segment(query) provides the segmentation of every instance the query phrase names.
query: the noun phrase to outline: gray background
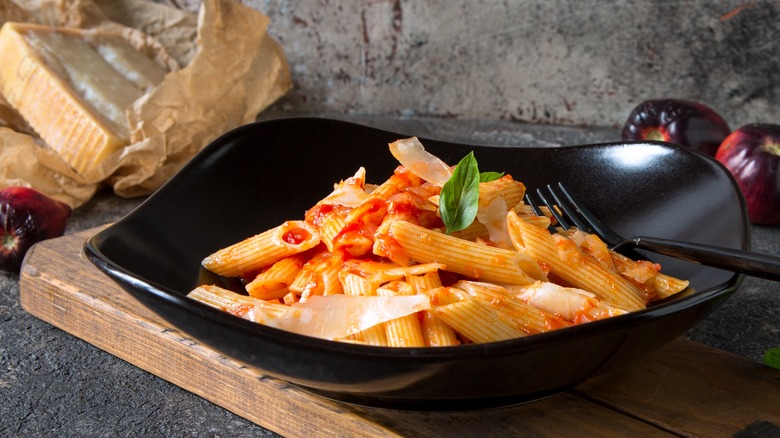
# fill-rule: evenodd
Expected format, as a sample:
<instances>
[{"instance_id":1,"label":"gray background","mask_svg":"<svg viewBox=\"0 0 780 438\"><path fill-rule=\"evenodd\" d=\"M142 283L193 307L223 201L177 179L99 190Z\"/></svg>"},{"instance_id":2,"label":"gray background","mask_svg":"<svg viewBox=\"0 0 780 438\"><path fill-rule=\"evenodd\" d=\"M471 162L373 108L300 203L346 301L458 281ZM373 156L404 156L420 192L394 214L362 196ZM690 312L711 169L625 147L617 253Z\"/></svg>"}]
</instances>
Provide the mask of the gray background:
<instances>
[{"instance_id":1,"label":"gray background","mask_svg":"<svg viewBox=\"0 0 780 438\"><path fill-rule=\"evenodd\" d=\"M277 107L286 110L362 115L494 119L573 125L620 127L633 106L646 99L668 97L691 99L707 104L717 111L735 128L750 122L780 122L780 2L776 0L687 0L683 1L645 0L593 1L569 0L368 0L354 1L316 0L243 0L244 4L267 13L271 19L269 33L283 44L290 62L295 87ZM195 0L163 0L196 11Z\"/></svg>"}]
</instances>

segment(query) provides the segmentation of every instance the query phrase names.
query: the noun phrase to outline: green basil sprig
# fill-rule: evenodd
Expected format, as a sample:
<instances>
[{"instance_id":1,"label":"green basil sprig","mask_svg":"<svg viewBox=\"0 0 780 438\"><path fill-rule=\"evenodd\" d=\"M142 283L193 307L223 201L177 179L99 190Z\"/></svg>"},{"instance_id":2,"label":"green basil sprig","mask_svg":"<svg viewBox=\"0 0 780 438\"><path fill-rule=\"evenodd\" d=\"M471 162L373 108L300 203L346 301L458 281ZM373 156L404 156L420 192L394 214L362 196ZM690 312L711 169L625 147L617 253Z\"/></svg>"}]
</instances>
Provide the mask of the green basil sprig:
<instances>
[{"instance_id":1,"label":"green basil sprig","mask_svg":"<svg viewBox=\"0 0 780 438\"><path fill-rule=\"evenodd\" d=\"M780 369L780 348L769 348L765 353L763 359L763 363L771 367L775 368Z\"/></svg>"},{"instance_id":2,"label":"green basil sprig","mask_svg":"<svg viewBox=\"0 0 780 438\"><path fill-rule=\"evenodd\" d=\"M504 172L482 172L478 175L480 175L480 182L489 182L500 178L504 176Z\"/></svg>"},{"instance_id":3,"label":"green basil sprig","mask_svg":"<svg viewBox=\"0 0 780 438\"><path fill-rule=\"evenodd\" d=\"M439 200L439 207L440 215L445 226L447 234L464 229L471 224L477 215L479 198L479 183L492 181L503 176L503 173L491 172L480 173L476 159L472 151L457 164L450 179L443 185Z\"/></svg>"}]
</instances>

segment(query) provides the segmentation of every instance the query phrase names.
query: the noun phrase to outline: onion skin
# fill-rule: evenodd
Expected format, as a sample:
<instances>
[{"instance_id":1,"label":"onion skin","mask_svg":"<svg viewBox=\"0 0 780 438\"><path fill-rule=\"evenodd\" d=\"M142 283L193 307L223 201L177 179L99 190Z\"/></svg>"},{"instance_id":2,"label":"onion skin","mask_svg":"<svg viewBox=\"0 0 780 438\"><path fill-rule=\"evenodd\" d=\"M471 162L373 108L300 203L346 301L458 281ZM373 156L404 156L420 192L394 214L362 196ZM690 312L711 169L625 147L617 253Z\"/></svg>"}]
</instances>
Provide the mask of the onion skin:
<instances>
[{"instance_id":1,"label":"onion skin","mask_svg":"<svg viewBox=\"0 0 780 438\"><path fill-rule=\"evenodd\" d=\"M26 253L31 246L40 241L63 235L71 212L71 207L63 202L50 197L32 188L16 186L0 189L0 271L15 273L19 271Z\"/></svg>"},{"instance_id":2,"label":"onion skin","mask_svg":"<svg viewBox=\"0 0 780 438\"><path fill-rule=\"evenodd\" d=\"M659 99L643 101L632 110L622 128L621 134L622 140L655 140L676 143L699 151L713 157L721 143L731 132L727 122L713 109L700 103L678 99Z\"/></svg>"},{"instance_id":3,"label":"onion skin","mask_svg":"<svg viewBox=\"0 0 780 438\"><path fill-rule=\"evenodd\" d=\"M780 125L755 123L743 126L733 132L723 141L716 154L715 158L728 168L736 180L745 198L750 220L753 224L771 225L780 223Z\"/></svg>"}]
</instances>

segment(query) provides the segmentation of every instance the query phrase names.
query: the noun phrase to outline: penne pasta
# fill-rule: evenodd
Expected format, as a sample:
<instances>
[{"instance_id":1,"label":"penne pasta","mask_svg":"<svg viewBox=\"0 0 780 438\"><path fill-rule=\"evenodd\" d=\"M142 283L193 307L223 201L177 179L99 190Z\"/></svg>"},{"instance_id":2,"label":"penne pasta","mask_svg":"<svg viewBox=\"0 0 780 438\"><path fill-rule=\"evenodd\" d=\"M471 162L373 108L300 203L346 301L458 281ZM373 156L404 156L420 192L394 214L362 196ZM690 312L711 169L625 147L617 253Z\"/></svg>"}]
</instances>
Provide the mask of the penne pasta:
<instances>
[{"instance_id":1,"label":"penne pasta","mask_svg":"<svg viewBox=\"0 0 780 438\"><path fill-rule=\"evenodd\" d=\"M203 259L203 267L222 277L241 277L246 295L210 285L197 286L188 297L245 319L304 335L370 346L417 348L493 342L533 335L643 309L651 301L667 298L687 288L689 282L661 273L658 264L633 260L612 251L596 236L574 229L564 231L549 227L556 222L546 206L539 217L523 200L526 186L509 175L477 172L472 153L465 158L467 176L425 151L417 138L392 143L390 147L401 163L387 179L377 185L367 183L365 167L334 185L332 192L305 212L302 220L292 220L214 252ZM471 178L459 201L452 193L462 182L459 178Z\"/></svg>"},{"instance_id":2,"label":"penne pasta","mask_svg":"<svg viewBox=\"0 0 780 438\"><path fill-rule=\"evenodd\" d=\"M659 268L652 269L652 275L640 282L636 281L645 292L649 299L654 300L664 299L683 291L689 286L689 281L676 278L659 272ZM626 275L638 267L645 266L648 262L638 262L614 251L610 253L616 267L621 274ZM649 270L645 267L645 271Z\"/></svg>"},{"instance_id":3,"label":"penne pasta","mask_svg":"<svg viewBox=\"0 0 780 438\"><path fill-rule=\"evenodd\" d=\"M370 196L375 199L387 201L391 198L390 197L403 191L411 187L419 187L422 183L421 178L413 173L402 167L400 167L395 170L394 174L383 183L377 187L371 192Z\"/></svg>"},{"instance_id":4,"label":"penne pasta","mask_svg":"<svg viewBox=\"0 0 780 438\"><path fill-rule=\"evenodd\" d=\"M387 342L387 346L398 347L423 347L427 345L424 339L418 314L411 314L384 323ZM414 295L415 293L414 288L407 283L399 281L390 283L385 287L377 289L377 296Z\"/></svg>"},{"instance_id":5,"label":"penne pasta","mask_svg":"<svg viewBox=\"0 0 780 438\"><path fill-rule=\"evenodd\" d=\"M595 295L579 289L561 286L550 282L538 282L532 285L510 288L515 298L525 301L530 305L543 311L557 316L568 322L577 324L628 313L625 309L620 308L609 303L598 299Z\"/></svg>"},{"instance_id":6,"label":"penne pasta","mask_svg":"<svg viewBox=\"0 0 780 438\"><path fill-rule=\"evenodd\" d=\"M439 346L450 346L459 345L460 341L457 336L454 330L430 311L422 311L420 316L421 322L421 328L426 346L432 347ZM407 276L407 281L415 290L416 294L424 294L431 290L442 287L441 279L437 271L431 271L423 274Z\"/></svg>"},{"instance_id":7,"label":"penne pasta","mask_svg":"<svg viewBox=\"0 0 780 438\"><path fill-rule=\"evenodd\" d=\"M266 300L273 299L282 298L289 292L288 288L306 262L306 258L300 254L298 254L276 261L271 267L257 275L252 281L246 284L245 288L250 296Z\"/></svg>"},{"instance_id":8,"label":"penne pasta","mask_svg":"<svg viewBox=\"0 0 780 438\"><path fill-rule=\"evenodd\" d=\"M478 221L474 221L467 227L461 230L455 231L451 235L460 239L471 241L478 239L484 239L489 237L488 229L485 225Z\"/></svg>"},{"instance_id":9,"label":"penne pasta","mask_svg":"<svg viewBox=\"0 0 780 438\"><path fill-rule=\"evenodd\" d=\"M405 280L415 289L417 293L425 293L429 290L437 288L442 286L442 282L439 274L439 270L422 271L409 269ZM444 265L437 265L442 269L447 267Z\"/></svg>"},{"instance_id":10,"label":"penne pasta","mask_svg":"<svg viewBox=\"0 0 780 438\"><path fill-rule=\"evenodd\" d=\"M262 323L264 319L269 319L272 317L279 317L285 313L289 308L285 305L272 303L259 299L239 294L229 290L213 285L201 285L192 290L187 296L210 306L249 320Z\"/></svg>"},{"instance_id":11,"label":"penne pasta","mask_svg":"<svg viewBox=\"0 0 780 438\"><path fill-rule=\"evenodd\" d=\"M690 283L688 280L684 280L659 272L654 278L654 282L656 293L653 300L659 300L668 298L687 289Z\"/></svg>"},{"instance_id":12,"label":"penne pasta","mask_svg":"<svg viewBox=\"0 0 780 438\"><path fill-rule=\"evenodd\" d=\"M345 295L364 296L372 296L376 295L376 285L370 280L360 275L346 271L341 271L340 278ZM355 340L367 345L382 346L388 346L388 342L384 324L380 324L371 327L359 332L354 335Z\"/></svg>"},{"instance_id":13,"label":"penne pasta","mask_svg":"<svg viewBox=\"0 0 780 438\"><path fill-rule=\"evenodd\" d=\"M458 333L474 343L484 343L517 338L525 336L525 333L511 326L499 317L497 313L477 300L473 299L466 299L442 306L434 307L433 314L450 326Z\"/></svg>"},{"instance_id":14,"label":"penne pasta","mask_svg":"<svg viewBox=\"0 0 780 438\"><path fill-rule=\"evenodd\" d=\"M319 221L319 230L322 242L326 245L327 249L332 252L336 250L336 238L346 226L346 221L344 216L337 209L329 209L327 210L321 209L321 215Z\"/></svg>"},{"instance_id":15,"label":"penne pasta","mask_svg":"<svg viewBox=\"0 0 780 438\"><path fill-rule=\"evenodd\" d=\"M521 203L525 193L525 186L520 182L514 180L509 174L489 182L481 182L479 185L479 205L480 207L489 205L495 198L500 197L504 199L508 207L511 208Z\"/></svg>"},{"instance_id":16,"label":"penne pasta","mask_svg":"<svg viewBox=\"0 0 780 438\"><path fill-rule=\"evenodd\" d=\"M430 347L443 347L460 345L461 343L454 330L431 311L423 311L421 317L421 330L423 335L425 346Z\"/></svg>"},{"instance_id":17,"label":"penne pasta","mask_svg":"<svg viewBox=\"0 0 780 438\"><path fill-rule=\"evenodd\" d=\"M375 295L377 286L370 280L362 276L352 272L343 270L338 273L344 294L356 296L368 296Z\"/></svg>"},{"instance_id":18,"label":"penne pasta","mask_svg":"<svg viewBox=\"0 0 780 438\"><path fill-rule=\"evenodd\" d=\"M387 336L384 324L380 325L376 325L355 334L356 339L367 345L378 346L390 346Z\"/></svg>"},{"instance_id":19,"label":"penne pasta","mask_svg":"<svg viewBox=\"0 0 780 438\"><path fill-rule=\"evenodd\" d=\"M323 250L311 258L301 269L290 284L289 289L300 297L300 301L306 301L311 295L331 295L342 294L343 290L339 277L339 272L343 258L337 253L331 253Z\"/></svg>"},{"instance_id":20,"label":"penne pasta","mask_svg":"<svg viewBox=\"0 0 780 438\"><path fill-rule=\"evenodd\" d=\"M441 263L447 266L447 270L479 280L515 284L528 284L547 277L536 262L522 253L488 246L462 240L448 235L406 222L395 222L391 227L392 236L413 260L423 263Z\"/></svg>"},{"instance_id":21,"label":"penne pasta","mask_svg":"<svg viewBox=\"0 0 780 438\"><path fill-rule=\"evenodd\" d=\"M387 206L385 202L380 199L370 197L350 211L344 219L344 226L333 239L333 251L344 250L352 256L361 256L371 251L374 241L374 233L381 223L387 212Z\"/></svg>"},{"instance_id":22,"label":"penne pasta","mask_svg":"<svg viewBox=\"0 0 780 438\"><path fill-rule=\"evenodd\" d=\"M341 278L345 294L350 295L365 295L369 296L381 294L385 296L391 296L398 294L390 288L386 288L379 290L376 286L376 282L354 273L343 271ZM371 327L358 333L358 339L369 345L387 346L389 345L387 330L393 331L395 337L391 337L394 343L400 345L402 342L397 340L403 336L404 327L406 327L406 322L402 321L395 321L389 329L386 327L388 323Z\"/></svg>"},{"instance_id":23,"label":"penne pasta","mask_svg":"<svg viewBox=\"0 0 780 438\"><path fill-rule=\"evenodd\" d=\"M214 273L227 277L237 277L258 270L283 258L303 252L316 246L320 241L320 235L316 229L304 221L288 221L276 227L235 244L219 250L205 258L202 262L203 267Z\"/></svg>"},{"instance_id":24,"label":"penne pasta","mask_svg":"<svg viewBox=\"0 0 780 438\"><path fill-rule=\"evenodd\" d=\"M551 234L546 230L529 224L523 221L511 211L508 215L509 227L517 232L509 235L521 235L521 241L516 244L522 247L524 251L538 262L549 266L551 272L568 283L592 293L607 301L629 310L639 310L646 306L641 290L617 274L604 268L595 260L580 251L574 242L562 236Z\"/></svg>"},{"instance_id":25,"label":"penne pasta","mask_svg":"<svg viewBox=\"0 0 780 438\"><path fill-rule=\"evenodd\" d=\"M526 334L536 334L572 325L553 312L527 303L517 298L504 287L488 283L468 281L460 281L454 286L466 291L474 298L489 306L508 324ZM518 287L523 290L541 282L537 282L532 285ZM544 281L543 284L551 284Z\"/></svg>"}]
</instances>

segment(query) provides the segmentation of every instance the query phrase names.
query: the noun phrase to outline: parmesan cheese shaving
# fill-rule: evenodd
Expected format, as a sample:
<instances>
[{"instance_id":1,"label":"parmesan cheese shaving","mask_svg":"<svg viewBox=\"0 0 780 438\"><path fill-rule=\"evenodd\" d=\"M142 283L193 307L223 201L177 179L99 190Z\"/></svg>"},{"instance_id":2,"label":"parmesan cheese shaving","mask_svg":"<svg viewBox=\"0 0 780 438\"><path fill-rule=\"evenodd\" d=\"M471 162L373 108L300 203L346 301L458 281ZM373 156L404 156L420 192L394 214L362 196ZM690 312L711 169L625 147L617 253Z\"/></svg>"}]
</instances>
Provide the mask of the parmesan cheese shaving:
<instances>
[{"instance_id":1,"label":"parmesan cheese shaving","mask_svg":"<svg viewBox=\"0 0 780 438\"><path fill-rule=\"evenodd\" d=\"M340 339L369 328L381 323L412 314L419 311L430 309L430 301L427 295L420 294L407 296L350 296L346 295L312 296L305 302L292 305L290 309L278 319L269 320L266 324L285 330L305 335L331 340Z\"/></svg>"},{"instance_id":2,"label":"parmesan cheese shaving","mask_svg":"<svg viewBox=\"0 0 780 438\"><path fill-rule=\"evenodd\" d=\"M450 166L431 153L427 152L417 137L405 138L389 144L389 147L392 154L400 163L410 171L427 182L441 187L449 180L453 172Z\"/></svg>"}]
</instances>

